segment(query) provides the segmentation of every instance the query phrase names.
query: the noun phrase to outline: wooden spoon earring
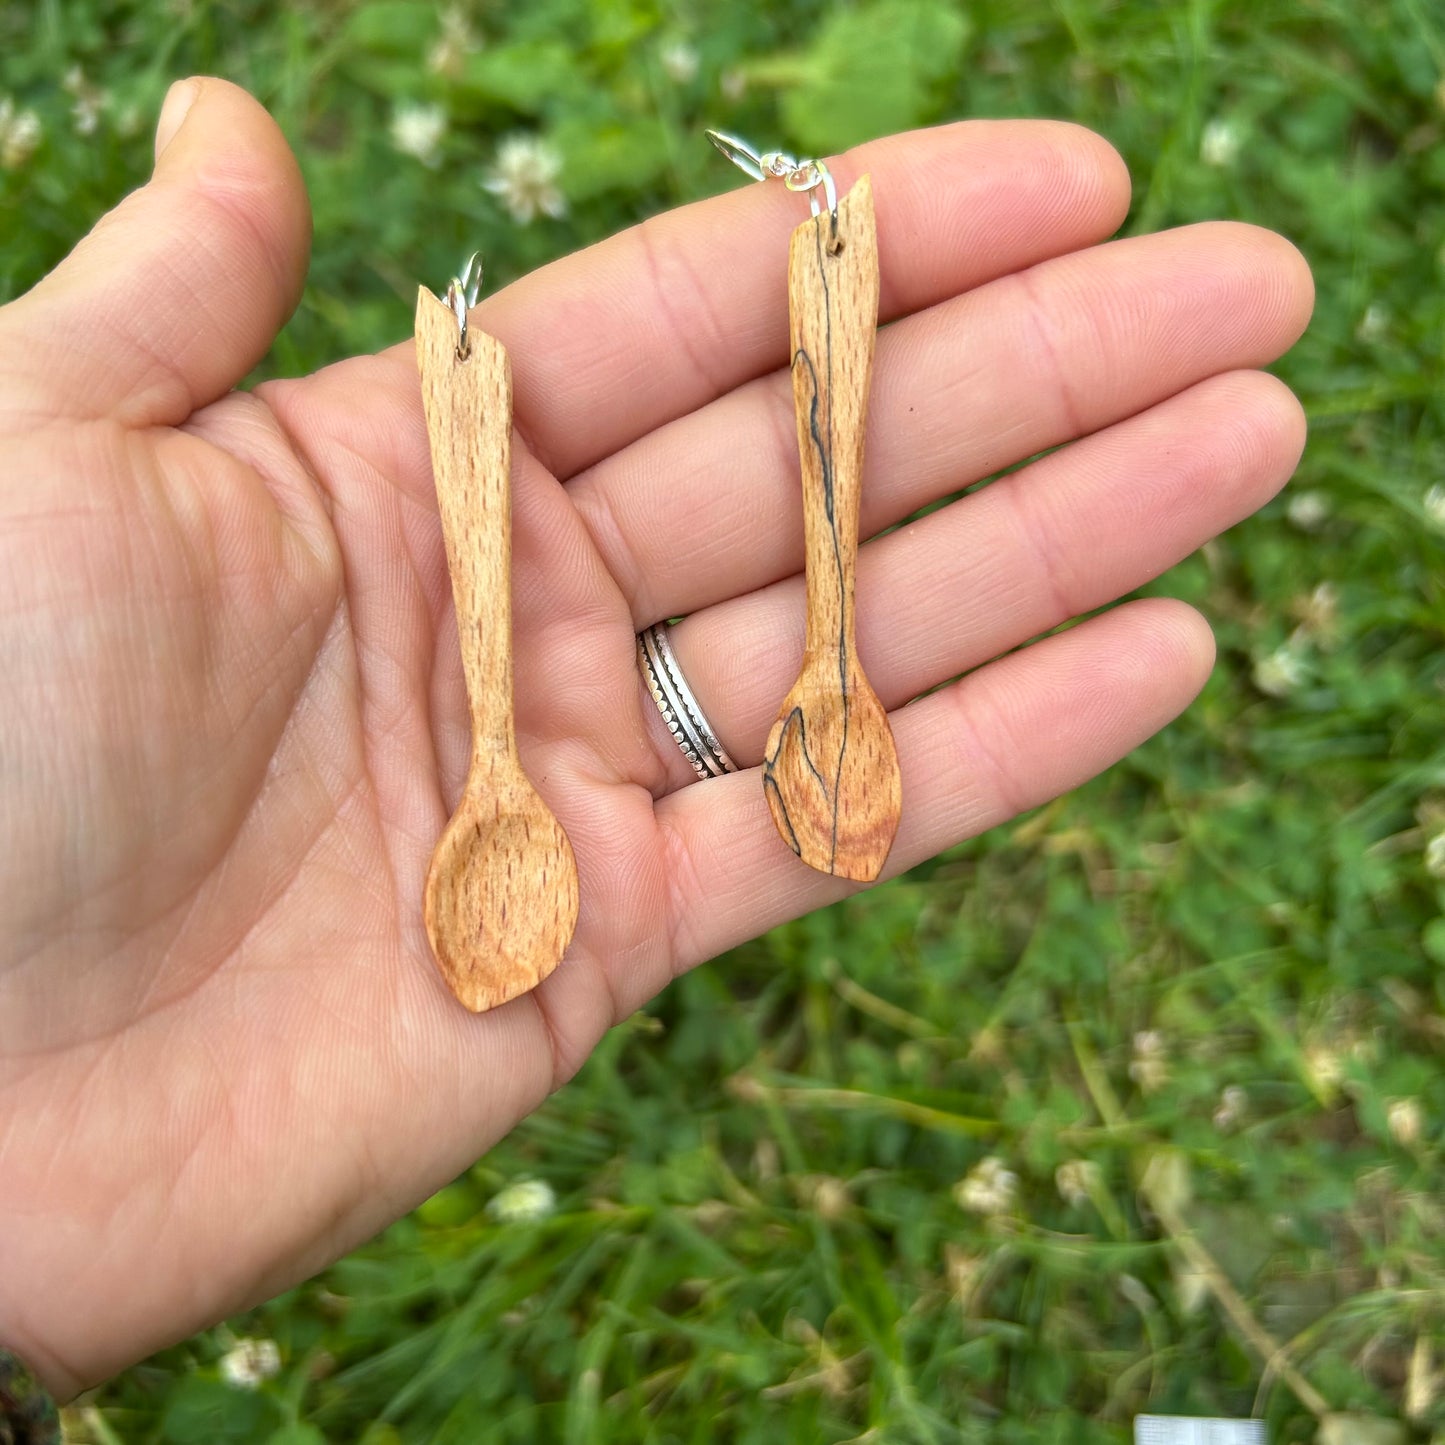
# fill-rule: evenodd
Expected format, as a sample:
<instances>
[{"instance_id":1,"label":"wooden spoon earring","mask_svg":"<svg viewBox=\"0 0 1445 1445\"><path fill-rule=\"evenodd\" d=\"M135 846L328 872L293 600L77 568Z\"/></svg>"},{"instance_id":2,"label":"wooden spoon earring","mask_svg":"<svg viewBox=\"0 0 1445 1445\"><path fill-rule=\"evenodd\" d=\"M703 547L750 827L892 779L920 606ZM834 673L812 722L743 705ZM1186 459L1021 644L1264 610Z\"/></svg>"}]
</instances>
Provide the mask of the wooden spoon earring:
<instances>
[{"instance_id":1,"label":"wooden spoon earring","mask_svg":"<svg viewBox=\"0 0 1445 1445\"><path fill-rule=\"evenodd\" d=\"M511 479L512 382L508 355L499 341L467 325L481 280L474 256L461 279L452 281L444 301L421 287L416 312L416 348L441 522L453 591L472 732L471 758L463 795L435 850L425 884L424 919L431 946L446 982L464 1006L479 1013L533 989L556 968L572 938L578 911L578 881L573 853L566 835L521 768L514 732L511 603Z\"/></svg>"},{"instance_id":2,"label":"wooden spoon earring","mask_svg":"<svg viewBox=\"0 0 1445 1445\"><path fill-rule=\"evenodd\" d=\"M877 322L879 274L871 179L865 174L840 202L831 173L821 160L796 160L776 152L759 156L735 138L709 130L708 137L721 152L755 179L781 178L789 190L808 193L813 215L792 232L788 273L793 383L803 496L807 614L802 672L785 699L766 746L762 780L776 827L795 854L821 872L863 882L875 881L884 867L901 815L901 776L887 714L862 670L856 653L855 586L865 425Z\"/></svg>"}]
</instances>

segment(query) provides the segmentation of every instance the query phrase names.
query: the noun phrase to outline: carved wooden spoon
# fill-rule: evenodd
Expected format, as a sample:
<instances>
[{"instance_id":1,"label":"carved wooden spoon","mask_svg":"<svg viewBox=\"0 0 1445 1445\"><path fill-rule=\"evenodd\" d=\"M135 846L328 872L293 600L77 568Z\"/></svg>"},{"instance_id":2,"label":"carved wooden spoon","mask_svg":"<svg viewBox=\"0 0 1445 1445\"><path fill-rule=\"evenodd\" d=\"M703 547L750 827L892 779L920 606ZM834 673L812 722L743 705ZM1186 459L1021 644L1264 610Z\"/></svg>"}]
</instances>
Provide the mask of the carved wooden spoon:
<instances>
[{"instance_id":1,"label":"carved wooden spoon","mask_svg":"<svg viewBox=\"0 0 1445 1445\"><path fill-rule=\"evenodd\" d=\"M901 777L886 712L864 675L856 654L854 591L865 423L877 320L879 278L871 180L864 175L838 205L837 254L829 253L831 218L826 210L795 229L790 244L789 283L794 391L802 475L805 531L807 613L804 663L768 739L762 775L776 826L793 851L814 869L861 882L878 878L891 846L901 813Z\"/></svg>"},{"instance_id":2,"label":"carved wooden spoon","mask_svg":"<svg viewBox=\"0 0 1445 1445\"><path fill-rule=\"evenodd\" d=\"M578 883L574 857L566 835L521 768L514 734L511 605L510 467L512 387L507 351L493 338L470 328L464 357L459 354L458 316L423 287L416 312L416 343L437 493L454 596L472 727L472 756L462 798L434 852L425 886L424 923L441 971L458 999L472 1011L482 1012L532 989L557 967L572 937L578 913Z\"/></svg>"}]
</instances>

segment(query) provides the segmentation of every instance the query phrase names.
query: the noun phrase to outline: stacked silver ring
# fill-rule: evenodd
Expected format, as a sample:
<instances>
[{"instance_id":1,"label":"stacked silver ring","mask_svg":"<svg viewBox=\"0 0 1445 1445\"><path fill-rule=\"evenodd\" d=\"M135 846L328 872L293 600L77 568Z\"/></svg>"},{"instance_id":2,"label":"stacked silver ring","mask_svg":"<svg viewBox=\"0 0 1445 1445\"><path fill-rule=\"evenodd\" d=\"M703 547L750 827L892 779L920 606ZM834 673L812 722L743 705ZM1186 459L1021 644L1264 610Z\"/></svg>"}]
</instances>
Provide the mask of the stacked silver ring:
<instances>
[{"instance_id":1,"label":"stacked silver ring","mask_svg":"<svg viewBox=\"0 0 1445 1445\"><path fill-rule=\"evenodd\" d=\"M701 779L706 779L737 771L736 765L726 753L681 672L668 639L668 623L660 622L645 629L637 638L637 651L640 670L668 730Z\"/></svg>"}]
</instances>

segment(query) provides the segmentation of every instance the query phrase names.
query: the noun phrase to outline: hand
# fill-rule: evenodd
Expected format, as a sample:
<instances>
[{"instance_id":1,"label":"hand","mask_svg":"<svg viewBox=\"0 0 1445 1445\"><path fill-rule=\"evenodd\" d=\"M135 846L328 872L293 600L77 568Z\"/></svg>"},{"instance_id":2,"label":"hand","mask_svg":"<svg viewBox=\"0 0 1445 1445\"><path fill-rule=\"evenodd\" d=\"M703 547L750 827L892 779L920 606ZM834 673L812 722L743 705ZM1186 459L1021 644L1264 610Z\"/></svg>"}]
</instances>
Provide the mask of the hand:
<instances>
[{"instance_id":1,"label":"hand","mask_svg":"<svg viewBox=\"0 0 1445 1445\"><path fill-rule=\"evenodd\" d=\"M686 968L846 890L797 863L775 834L756 771L767 730L802 656L801 517L787 359L786 250L800 198L762 184L667 215L536 273L485 302L475 322L510 347L516 377L515 608L517 718L524 763L575 844L583 904L570 955L536 993L477 1018L451 1000L430 958L419 907L428 858L460 790L469 740L457 643L411 345L241 394L229 390L264 353L302 288L310 220L297 167L275 125L246 94L214 79L176 88L163 115L154 180L110 214L57 272L0 313L0 920L0 1334L64 1394L320 1268L457 1174L577 1069L601 1034ZM1016 653L1009 649L1150 579L1267 500L1293 470L1304 432L1298 403L1259 367L1293 343L1312 304L1308 270L1286 241L1246 226L1214 224L1100 246L1126 214L1128 178L1107 143L1067 124L981 121L877 142L835 163L840 187L873 172L884 287L863 514L865 537L1006 464L1069 441L1067 449L865 547L859 573L860 654L894 721L906 798L893 873L1074 786L1124 754L1187 706L1212 664L1210 630L1187 606L1136 601ZM682 613L674 644L685 672L743 774L700 784L662 726L633 663L638 628ZM904 704L969 668L963 682Z\"/></svg>"}]
</instances>

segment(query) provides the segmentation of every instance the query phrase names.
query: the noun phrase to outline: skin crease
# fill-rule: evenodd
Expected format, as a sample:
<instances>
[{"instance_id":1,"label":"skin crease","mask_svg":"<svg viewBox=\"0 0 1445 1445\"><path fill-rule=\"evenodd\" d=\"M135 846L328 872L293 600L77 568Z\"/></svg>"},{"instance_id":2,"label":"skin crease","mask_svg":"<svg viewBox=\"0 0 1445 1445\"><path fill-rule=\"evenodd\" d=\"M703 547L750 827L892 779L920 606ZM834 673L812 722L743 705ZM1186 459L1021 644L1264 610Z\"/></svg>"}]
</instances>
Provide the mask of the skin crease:
<instances>
[{"instance_id":1,"label":"skin crease","mask_svg":"<svg viewBox=\"0 0 1445 1445\"><path fill-rule=\"evenodd\" d=\"M580 865L581 918L570 955L537 992L477 1018L455 1005L430 962L419 907L428 857L462 786L468 723L411 345L235 394L296 302L305 273L310 219L295 159L262 107L223 81L176 86L160 123L157 174L33 291L0 311L0 669L6 681L0 793L0 1341L29 1358L61 1397L317 1270L451 1179L575 1071L603 1032L688 967L847 890L799 865L777 840L756 774L767 726L801 656L801 536L787 379L786 247L800 199L761 184L671 214L538 272L485 302L473 321L508 345L516 374L514 562L517 727L526 770L569 833ZM1208 626L1182 604L1133 602L1020 652L1026 638L1136 587L1266 501L1290 475L1304 437L1298 404L1260 368L1294 342L1312 305L1308 271L1288 242L1245 226L1217 225L1103 245L1127 209L1128 178L1106 142L1062 123L974 122L877 142L832 163L841 188L874 175L884 293L864 486L864 538L1008 462L1083 437L1002 483L863 548L859 571L860 654L893 714L906 802L890 874L1083 781L1160 728L1194 697L1213 660ZM687 610L676 652L742 774L697 785L641 688L632 653L636 628Z\"/></svg>"}]
</instances>

